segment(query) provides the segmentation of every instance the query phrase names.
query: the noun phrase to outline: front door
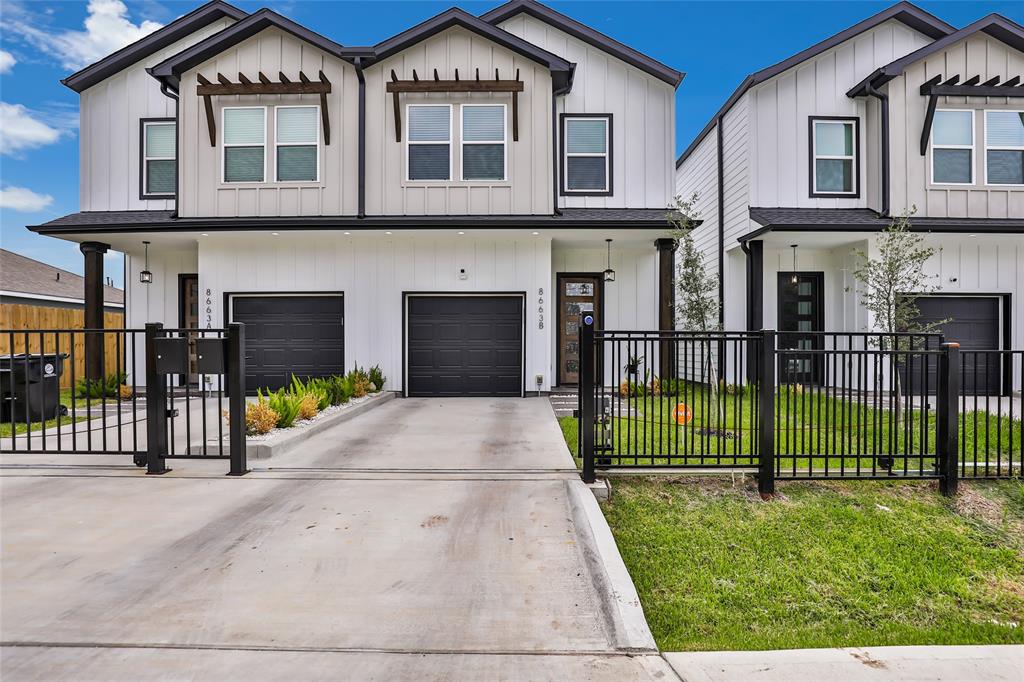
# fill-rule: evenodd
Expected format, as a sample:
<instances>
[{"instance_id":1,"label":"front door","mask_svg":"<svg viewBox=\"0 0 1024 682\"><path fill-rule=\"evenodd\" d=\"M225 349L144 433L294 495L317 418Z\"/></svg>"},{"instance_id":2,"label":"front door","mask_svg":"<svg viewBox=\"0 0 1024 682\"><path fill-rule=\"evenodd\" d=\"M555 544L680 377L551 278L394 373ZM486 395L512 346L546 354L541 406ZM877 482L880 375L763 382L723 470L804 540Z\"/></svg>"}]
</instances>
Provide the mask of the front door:
<instances>
[{"instance_id":1,"label":"front door","mask_svg":"<svg viewBox=\"0 0 1024 682\"><path fill-rule=\"evenodd\" d=\"M184 329L199 329L199 297L198 274L184 274L179 276L179 298L180 302L179 321L180 327ZM197 383L198 379L195 337L199 336L190 334L188 339L189 351L189 373L183 379L192 384Z\"/></svg>"},{"instance_id":2,"label":"front door","mask_svg":"<svg viewBox=\"0 0 1024 682\"><path fill-rule=\"evenodd\" d=\"M557 278L558 332L558 384L563 385L577 385L579 381L579 328L582 312L593 312L595 316L595 328L599 329L603 328L601 313L602 276L593 274L568 274L560 273Z\"/></svg>"},{"instance_id":3,"label":"front door","mask_svg":"<svg viewBox=\"0 0 1024 682\"><path fill-rule=\"evenodd\" d=\"M824 340L820 334L814 335L800 332L822 331L823 325L823 272L779 272L778 277L778 347L782 349L821 350ZM779 382L787 384L820 384L822 379L823 359L822 354L810 353L804 355L783 353L779 368Z\"/></svg>"}]
</instances>

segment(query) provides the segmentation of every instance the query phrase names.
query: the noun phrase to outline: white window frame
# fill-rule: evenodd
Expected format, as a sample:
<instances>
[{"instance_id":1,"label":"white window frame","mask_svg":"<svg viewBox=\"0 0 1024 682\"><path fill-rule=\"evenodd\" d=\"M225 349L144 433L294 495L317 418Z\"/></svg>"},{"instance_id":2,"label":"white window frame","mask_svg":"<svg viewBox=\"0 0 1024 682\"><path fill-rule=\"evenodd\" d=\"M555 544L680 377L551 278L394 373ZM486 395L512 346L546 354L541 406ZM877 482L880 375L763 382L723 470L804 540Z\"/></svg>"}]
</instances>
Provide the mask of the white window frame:
<instances>
[{"instance_id":1,"label":"white window frame","mask_svg":"<svg viewBox=\"0 0 1024 682\"><path fill-rule=\"evenodd\" d=\"M507 107L505 103L479 102L462 103L459 108L460 121L459 134L459 146L460 176L462 182L483 183L506 182L508 178L507 168L508 162L508 128ZM485 144L492 145L501 144L503 149L503 164L502 177L498 179L469 179L465 177L465 168L463 147L467 145L482 145ZM502 111L503 131L503 140L483 141L478 140L470 141L464 141L464 112L467 107L472 108L491 108L500 107Z\"/></svg>"},{"instance_id":2,"label":"white window frame","mask_svg":"<svg viewBox=\"0 0 1024 682\"><path fill-rule=\"evenodd\" d=\"M935 129L932 125L930 144L931 150L929 161L929 176L930 184L940 186L974 186L976 182L976 155L975 151L977 139L976 110L972 109L959 109L946 108L936 110L936 114L944 112L967 112L971 114L971 145L935 145L934 140ZM966 183L948 182L936 182L934 178L934 170L935 156L933 152L937 149L968 149L971 155L970 161L971 181Z\"/></svg>"},{"instance_id":3,"label":"white window frame","mask_svg":"<svg viewBox=\"0 0 1024 682\"><path fill-rule=\"evenodd\" d=\"M1008 151L1024 151L1024 146L994 146L990 147L987 140L988 124L988 116L989 112L1001 112L1021 114L1024 110L1018 109L983 109L984 123L984 139L983 143L984 155L984 184L989 186L988 175L988 153L989 149ZM1016 183L1000 183L996 184L992 184L991 187L1002 188L1007 188L1024 187L1024 184Z\"/></svg>"},{"instance_id":4,"label":"white window frame","mask_svg":"<svg viewBox=\"0 0 1024 682\"><path fill-rule=\"evenodd\" d=\"M165 198L174 197L176 193L172 191L168 193L156 192L150 192L148 185L148 161L167 160L176 161L176 153L177 149L175 149L175 156L168 157L156 156L149 156L147 153L147 143L148 139L147 130L149 126L176 126L176 120L170 119L171 120L153 121L143 121L142 142L142 194L144 199L157 198ZM177 134L175 130L175 141L177 141Z\"/></svg>"},{"instance_id":5,"label":"white window frame","mask_svg":"<svg viewBox=\"0 0 1024 682\"><path fill-rule=\"evenodd\" d=\"M321 158L320 143L321 113L319 104L291 104L274 106L274 183L301 184L319 183L321 175ZM282 143L277 140L277 112L282 109L296 109L298 108L311 108L316 110L315 125L315 140L312 144L316 149L316 179L309 181L299 181L289 180L283 181L278 179L278 170L277 155L279 147L298 146L310 146L310 143Z\"/></svg>"},{"instance_id":6,"label":"white window frame","mask_svg":"<svg viewBox=\"0 0 1024 682\"><path fill-rule=\"evenodd\" d=\"M612 117L606 114L598 115L583 115L565 114L562 120L562 134L564 138L564 147L563 162L564 174L562 191L564 195L585 195L589 194L606 195L611 194L611 133ZM569 142L568 129L570 120L597 120L597 119L605 121L605 153L574 152L569 153ZM605 157L605 184L602 189L569 189L569 164L567 160L572 157Z\"/></svg>"},{"instance_id":7,"label":"white window frame","mask_svg":"<svg viewBox=\"0 0 1024 682\"><path fill-rule=\"evenodd\" d=\"M405 181L409 183L426 184L443 182L452 183L454 176L454 107L452 103L412 102L406 104L404 122L403 121L405 146ZM449 133L447 143L449 147L449 179L410 179L410 145L437 145L445 143L441 141L411 141L409 135L410 109L415 107L433 107L437 108L444 107L448 109L449 119Z\"/></svg>"},{"instance_id":8,"label":"white window frame","mask_svg":"<svg viewBox=\"0 0 1024 682\"><path fill-rule=\"evenodd\" d=\"M812 125L811 137L812 153L811 181L812 195L817 196L855 197L859 196L859 168L858 161L859 141L858 137L859 119L855 117L847 118L840 117L834 118L819 117L819 118L812 117L811 121ZM816 148L817 140L816 129L819 124L833 124L850 125L852 132L852 155L819 155ZM825 160L851 160L852 186L851 191L822 190L817 187L817 163L818 159Z\"/></svg>"},{"instance_id":9,"label":"white window frame","mask_svg":"<svg viewBox=\"0 0 1024 682\"><path fill-rule=\"evenodd\" d=\"M221 127L221 183L234 186L262 184L266 183L268 175L267 170L268 157L267 148L267 135L268 119L267 114L268 106L262 105L252 105L248 106L234 106L222 107L220 119ZM262 109L264 117L263 134L261 145L251 143L239 144L227 144L226 139L225 112L229 110L238 110L240 109ZM231 147L253 147L262 146L264 150L264 158L263 179L259 181L226 181L226 148Z\"/></svg>"}]
</instances>

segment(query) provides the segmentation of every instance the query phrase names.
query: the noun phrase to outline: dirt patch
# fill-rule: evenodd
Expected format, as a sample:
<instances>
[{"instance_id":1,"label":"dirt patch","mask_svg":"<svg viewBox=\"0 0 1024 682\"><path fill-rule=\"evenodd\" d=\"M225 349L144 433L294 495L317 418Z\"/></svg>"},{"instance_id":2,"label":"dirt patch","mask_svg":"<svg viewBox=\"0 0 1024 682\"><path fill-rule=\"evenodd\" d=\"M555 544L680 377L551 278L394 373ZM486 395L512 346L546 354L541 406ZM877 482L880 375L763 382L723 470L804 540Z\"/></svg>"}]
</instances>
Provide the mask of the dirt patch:
<instances>
[{"instance_id":1,"label":"dirt patch","mask_svg":"<svg viewBox=\"0 0 1024 682\"><path fill-rule=\"evenodd\" d=\"M981 494L968 485L961 485L954 502L954 508L956 512L964 516L979 519L993 525L1000 526L1005 518L1005 511L1001 502Z\"/></svg>"},{"instance_id":2,"label":"dirt patch","mask_svg":"<svg viewBox=\"0 0 1024 682\"><path fill-rule=\"evenodd\" d=\"M865 652L851 652L851 656L866 666L875 669L883 670L888 668L884 662L871 658L870 655Z\"/></svg>"},{"instance_id":3,"label":"dirt patch","mask_svg":"<svg viewBox=\"0 0 1024 682\"><path fill-rule=\"evenodd\" d=\"M445 524L449 521L449 517L442 515L432 515L420 524L422 528L434 528Z\"/></svg>"}]
</instances>

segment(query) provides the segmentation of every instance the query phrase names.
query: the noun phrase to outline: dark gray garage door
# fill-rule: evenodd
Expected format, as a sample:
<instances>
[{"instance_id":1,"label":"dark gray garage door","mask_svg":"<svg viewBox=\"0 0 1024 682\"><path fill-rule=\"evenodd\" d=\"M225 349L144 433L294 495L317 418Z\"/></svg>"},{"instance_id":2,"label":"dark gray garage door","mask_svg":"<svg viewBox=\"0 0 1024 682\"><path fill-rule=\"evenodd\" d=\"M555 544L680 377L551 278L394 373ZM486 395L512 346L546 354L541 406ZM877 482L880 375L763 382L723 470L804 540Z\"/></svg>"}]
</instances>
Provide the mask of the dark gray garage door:
<instances>
[{"instance_id":1,"label":"dark gray garage door","mask_svg":"<svg viewBox=\"0 0 1024 682\"><path fill-rule=\"evenodd\" d=\"M959 342L962 350L995 350L1001 348L1000 337L1000 314L1001 300L997 297L967 296L927 296L917 298L917 305L920 312L920 321L926 323L949 319L937 329L944 334L946 341ZM998 355L967 354L963 356L962 389L963 393L996 394L1000 393L1001 366ZM934 372L930 372L929 383L929 392L934 392L935 381Z\"/></svg>"},{"instance_id":2,"label":"dark gray garage door","mask_svg":"<svg viewBox=\"0 0 1024 682\"><path fill-rule=\"evenodd\" d=\"M408 299L407 337L407 388L409 396L520 396L522 389L522 346L523 326L521 297L497 296L413 296Z\"/></svg>"},{"instance_id":3,"label":"dark gray garage door","mask_svg":"<svg viewBox=\"0 0 1024 682\"><path fill-rule=\"evenodd\" d=\"M257 388L274 390L290 383L292 374L302 377L319 377L343 373L344 316L343 299L340 295L237 296L231 296L232 320L245 324L246 350L246 386L248 392L255 392Z\"/></svg>"}]
</instances>

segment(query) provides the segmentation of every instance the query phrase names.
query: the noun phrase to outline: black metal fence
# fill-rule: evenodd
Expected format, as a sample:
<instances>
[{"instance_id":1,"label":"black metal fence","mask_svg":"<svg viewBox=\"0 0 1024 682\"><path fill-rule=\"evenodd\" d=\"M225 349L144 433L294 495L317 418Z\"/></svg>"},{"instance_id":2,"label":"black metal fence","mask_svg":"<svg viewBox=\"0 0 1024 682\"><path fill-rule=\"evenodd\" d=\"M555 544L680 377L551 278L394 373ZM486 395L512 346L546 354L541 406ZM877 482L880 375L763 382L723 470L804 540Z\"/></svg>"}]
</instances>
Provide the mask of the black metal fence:
<instances>
[{"instance_id":1,"label":"black metal fence","mask_svg":"<svg viewBox=\"0 0 1024 682\"><path fill-rule=\"evenodd\" d=\"M230 459L230 472L238 475L246 472L244 382L244 350L244 328L241 324L218 330L168 329L154 323L143 329L66 330L0 330L10 352L0 357L0 453L131 455L135 464L147 467L149 473L165 473L167 458Z\"/></svg>"},{"instance_id":2,"label":"black metal fence","mask_svg":"<svg viewBox=\"0 0 1024 682\"><path fill-rule=\"evenodd\" d=\"M1020 399L1013 394L1024 382L1024 351L963 351L937 334L722 332L623 332L594 330L585 319L581 334L581 380L578 416L578 446L585 480L592 480L596 471L629 468L735 470L756 471L763 491L771 492L777 479L940 479L944 490L954 490L957 477L1003 477L1023 475Z\"/></svg>"}]
</instances>

